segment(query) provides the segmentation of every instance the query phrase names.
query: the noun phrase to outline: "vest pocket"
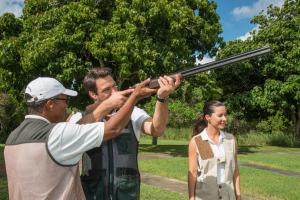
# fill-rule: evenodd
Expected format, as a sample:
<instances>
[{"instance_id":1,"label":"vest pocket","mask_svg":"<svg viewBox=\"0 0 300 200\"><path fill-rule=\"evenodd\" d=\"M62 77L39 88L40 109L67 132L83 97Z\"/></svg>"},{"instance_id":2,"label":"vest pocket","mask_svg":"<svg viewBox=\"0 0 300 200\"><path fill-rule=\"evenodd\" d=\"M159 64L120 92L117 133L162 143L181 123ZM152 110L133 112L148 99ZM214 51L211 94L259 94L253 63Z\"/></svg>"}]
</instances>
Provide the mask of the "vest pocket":
<instances>
[{"instance_id":1,"label":"vest pocket","mask_svg":"<svg viewBox=\"0 0 300 200\"><path fill-rule=\"evenodd\" d=\"M134 174L121 175L117 177L117 190L116 192L117 200L138 200L140 195L140 178L138 173Z\"/></svg>"},{"instance_id":2,"label":"vest pocket","mask_svg":"<svg viewBox=\"0 0 300 200\"><path fill-rule=\"evenodd\" d=\"M134 152L134 150L131 144L132 144L132 139L131 135L127 133L124 133L122 134L116 138L115 139L116 145L117 143L118 154L133 154Z\"/></svg>"},{"instance_id":3,"label":"vest pocket","mask_svg":"<svg viewBox=\"0 0 300 200\"><path fill-rule=\"evenodd\" d=\"M83 176L81 177L81 181L84 193L85 193L86 200L104 200L104 180L103 176L105 175L105 171L103 169L100 173L99 171L89 177L85 176ZM102 176L99 176L99 174L102 174Z\"/></svg>"}]
</instances>

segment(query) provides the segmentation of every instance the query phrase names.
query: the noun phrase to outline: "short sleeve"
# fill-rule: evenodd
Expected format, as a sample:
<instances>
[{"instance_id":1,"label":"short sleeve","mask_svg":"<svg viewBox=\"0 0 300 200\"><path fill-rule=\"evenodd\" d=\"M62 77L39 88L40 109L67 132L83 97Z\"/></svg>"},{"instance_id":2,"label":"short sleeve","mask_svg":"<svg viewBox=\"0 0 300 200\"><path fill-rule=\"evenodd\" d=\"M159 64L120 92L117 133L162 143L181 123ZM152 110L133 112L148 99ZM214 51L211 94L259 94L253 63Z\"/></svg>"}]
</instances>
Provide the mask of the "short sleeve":
<instances>
[{"instance_id":1,"label":"short sleeve","mask_svg":"<svg viewBox=\"0 0 300 200\"><path fill-rule=\"evenodd\" d=\"M104 132L104 122L99 122L88 124L82 125L74 124L66 122L56 124L49 134L47 143L47 147L50 154L54 160L63 165L73 165L79 162L81 158L83 153L93 148L100 146L103 140Z\"/></svg>"},{"instance_id":2,"label":"short sleeve","mask_svg":"<svg viewBox=\"0 0 300 200\"><path fill-rule=\"evenodd\" d=\"M142 126L145 121L146 120L150 118L151 118L144 110L137 107L135 107L132 113L131 118L132 123L134 131L135 134L138 141L139 141L142 130Z\"/></svg>"}]
</instances>

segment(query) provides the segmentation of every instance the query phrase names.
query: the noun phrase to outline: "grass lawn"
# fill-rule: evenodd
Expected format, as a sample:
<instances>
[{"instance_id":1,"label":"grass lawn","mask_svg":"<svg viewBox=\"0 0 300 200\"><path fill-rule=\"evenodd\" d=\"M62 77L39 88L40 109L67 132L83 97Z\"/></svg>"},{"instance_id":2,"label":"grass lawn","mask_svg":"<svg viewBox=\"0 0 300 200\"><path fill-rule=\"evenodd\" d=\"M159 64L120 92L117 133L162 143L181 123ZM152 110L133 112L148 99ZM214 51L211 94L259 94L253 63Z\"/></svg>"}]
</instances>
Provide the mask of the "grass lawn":
<instances>
[{"instance_id":1,"label":"grass lawn","mask_svg":"<svg viewBox=\"0 0 300 200\"><path fill-rule=\"evenodd\" d=\"M273 200L281 199L296 200L300 199L300 194L299 190L300 186L300 179L295 177L290 177L273 173L268 171L260 170L248 167L240 166L241 180L241 187L243 194L264 199ZM149 137L142 137L140 144L140 153L166 153L179 157L150 160L140 160L139 164L141 171L186 181L187 179L187 159L188 141L184 140L168 140L158 139L158 146L152 146L151 143L152 139ZM296 172L300 172L300 148L294 148L250 146L241 146L239 149L239 160L245 162L249 162L266 166L276 167L275 168L288 170ZM187 199L183 195L142 184L141 191L141 200L170 199ZM7 184L6 177L0 173L0 200L8 199L7 190ZM0 145L0 164L4 164L3 153L3 145Z\"/></svg>"},{"instance_id":2,"label":"grass lawn","mask_svg":"<svg viewBox=\"0 0 300 200\"><path fill-rule=\"evenodd\" d=\"M262 154L256 153L258 154L254 154L240 155L238 156L239 161L251 163L269 167L272 167L278 169L287 170L292 172L296 172L300 173L300 154L287 154L283 153L277 154Z\"/></svg>"},{"instance_id":3,"label":"grass lawn","mask_svg":"<svg viewBox=\"0 0 300 200\"><path fill-rule=\"evenodd\" d=\"M296 200L300 199L300 194L299 190L300 186L300 179L295 177L290 177L273 173L268 171L259 170L252 168L242 166L240 167L241 181L241 187L243 194L248 196L259 197L265 199L283 199ZM187 172L188 168L187 163L187 158L164 158L166 159L148 160L139 160L140 171L147 172L181 180L186 181L187 179Z\"/></svg>"},{"instance_id":4,"label":"grass lawn","mask_svg":"<svg viewBox=\"0 0 300 200\"><path fill-rule=\"evenodd\" d=\"M178 158L169 158L150 160L139 160L139 167L141 171L168 177L170 178L174 178L180 180L187 181L188 166L187 162L187 158L180 158L176 157Z\"/></svg>"},{"instance_id":5,"label":"grass lawn","mask_svg":"<svg viewBox=\"0 0 300 200\"><path fill-rule=\"evenodd\" d=\"M239 146L239 153L243 154L252 153L271 153L292 152L300 152L300 148L285 147L277 146L251 146L241 145L243 146Z\"/></svg>"},{"instance_id":6,"label":"grass lawn","mask_svg":"<svg viewBox=\"0 0 300 200\"><path fill-rule=\"evenodd\" d=\"M284 170L288 170L294 172L300 172L300 148L291 148L272 146L239 146L239 155L238 159L239 161L251 163L263 166L273 167L274 168ZM188 141L180 140L182 141L158 139L158 145L156 146L151 145L151 138L147 137L144 137L141 139L139 151L143 153L166 153L175 156L188 157Z\"/></svg>"},{"instance_id":7,"label":"grass lawn","mask_svg":"<svg viewBox=\"0 0 300 200\"><path fill-rule=\"evenodd\" d=\"M267 171L242 166L240 167L241 179L241 187L243 194L248 196L257 197L270 200L281 199L297 200L300 199L300 194L299 190L300 186L300 179L295 177L290 177L277 174ZM145 153L169 153L173 155L180 155L183 157L167 158L152 160L140 160L139 164L141 171L160 175L185 181L187 180L187 149L188 141L168 141L161 139L158 140L158 146L151 146L151 139L146 138L142 138L140 148L140 152ZM300 148L290 148L267 146L263 147L259 146L241 146L239 149L239 160L242 161L274 167L279 169L288 170L296 172L299 172L300 166L299 168L300 161L298 152L300 152Z\"/></svg>"},{"instance_id":8,"label":"grass lawn","mask_svg":"<svg viewBox=\"0 0 300 200\"><path fill-rule=\"evenodd\" d=\"M189 141L187 140L170 140L158 138L158 145L187 145ZM143 144L150 145L152 141L152 137L148 136L142 136L140 139L140 144Z\"/></svg>"},{"instance_id":9,"label":"grass lawn","mask_svg":"<svg viewBox=\"0 0 300 200\"><path fill-rule=\"evenodd\" d=\"M141 184L141 200L186 200L187 198L187 197L178 193L173 192L165 190L164 190L158 188L143 184Z\"/></svg>"},{"instance_id":10,"label":"grass lawn","mask_svg":"<svg viewBox=\"0 0 300 200\"><path fill-rule=\"evenodd\" d=\"M6 177L0 175L0 200L7 200L8 198L7 186L7 182Z\"/></svg>"},{"instance_id":11,"label":"grass lawn","mask_svg":"<svg viewBox=\"0 0 300 200\"><path fill-rule=\"evenodd\" d=\"M240 167L241 179L241 189L243 193L250 196L259 197L263 197L267 200L279 199L290 200L300 200L300 194L299 190L300 186L300 178L294 177L290 177L278 174L273 173L268 171L260 170L248 167Z\"/></svg>"}]
</instances>

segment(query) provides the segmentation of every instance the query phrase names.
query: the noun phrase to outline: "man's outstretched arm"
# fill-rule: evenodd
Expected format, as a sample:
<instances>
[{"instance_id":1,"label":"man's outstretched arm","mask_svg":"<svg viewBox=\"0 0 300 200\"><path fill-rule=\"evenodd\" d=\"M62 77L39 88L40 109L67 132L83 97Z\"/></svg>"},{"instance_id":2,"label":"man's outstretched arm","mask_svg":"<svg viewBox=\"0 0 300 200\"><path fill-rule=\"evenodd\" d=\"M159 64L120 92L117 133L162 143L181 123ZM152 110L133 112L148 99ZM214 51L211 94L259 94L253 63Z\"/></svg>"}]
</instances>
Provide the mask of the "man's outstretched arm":
<instances>
[{"instance_id":1,"label":"man's outstretched arm","mask_svg":"<svg viewBox=\"0 0 300 200\"><path fill-rule=\"evenodd\" d=\"M168 102L167 100L170 94L175 91L180 84L181 83L181 79L180 75L177 75L175 79L175 80L172 78L168 76L160 77L158 81L160 87L157 92L157 97L158 99L155 106L155 111L153 117L146 120L145 121L142 128L143 132L148 135L155 136L161 136L164 132L166 128L168 121L169 112L168 109Z\"/></svg>"},{"instance_id":2,"label":"man's outstretched arm","mask_svg":"<svg viewBox=\"0 0 300 200\"><path fill-rule=\"evenodd\" d=\"M119 135L124 128L128 123L130 119L131 114L133 110L134 106L139 100L149 96L157 91L157 89L151 89L147 87L145 87L149 84L150 80L148 79L141 83L137 85L137 86L127 100L123 106L119 109L117 113L110 118L111 119L106 122L105 121L104 136L103 140L105 141L113 138Z\"/></svg>"},{"instance_id":3,"label":"man's outstretched arm","mask_svg":"<svg viewBox=\"0 0 300 200\"><path fill-rule=\"evenodd\" d=\"M95 103L88 106L87 105L86 112L87 114L80 119L79 124L83 124L97 122L99 121L109 114L110 114L113 109L121 107L126 101L127 100L129 95L135 90L133 89L127 89L127 90L115 92L107 99L100 103L96 102Z\"/></svg>"}]
</instances>

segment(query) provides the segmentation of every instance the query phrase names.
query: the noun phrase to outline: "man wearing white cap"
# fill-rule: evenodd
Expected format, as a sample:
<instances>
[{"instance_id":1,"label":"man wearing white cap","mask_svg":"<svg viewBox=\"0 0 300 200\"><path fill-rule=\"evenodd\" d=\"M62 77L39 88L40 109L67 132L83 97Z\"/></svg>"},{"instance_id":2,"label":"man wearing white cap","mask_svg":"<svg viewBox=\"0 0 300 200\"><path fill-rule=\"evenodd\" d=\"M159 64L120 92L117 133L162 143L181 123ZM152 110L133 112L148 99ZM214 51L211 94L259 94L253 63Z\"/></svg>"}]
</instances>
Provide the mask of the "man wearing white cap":
<instances>
[{"instance_id":1,"label":"man wearing white cap","mask_svg":"<svg viewBox=\"0 0 300 200\"><path fill-rule=\"evenodd\" d=\"M57 200L62 199L72 200L81 199L85 199L79 177L78 163L83 153L88 150L100 146L102 142L118 136L129 120L134 106L139 99L146 97L156 91L145 87L150 80L146 80L133 89L125 91L129 96L126 102L114 116L107 123L99 122L83 125L68 123L64 121L67 104L68 96L76 96L78 92L67 89L59 82L53 78L41 77L34 80L27 85L25 92L26 103L28 107L29 115L25 116L25 120L10 134L6 142L4 153L8 181L9 199L53 199ZM99 120L101 111L97 108L89 117L97 121Z\"/></svg>"}]
</instances>

